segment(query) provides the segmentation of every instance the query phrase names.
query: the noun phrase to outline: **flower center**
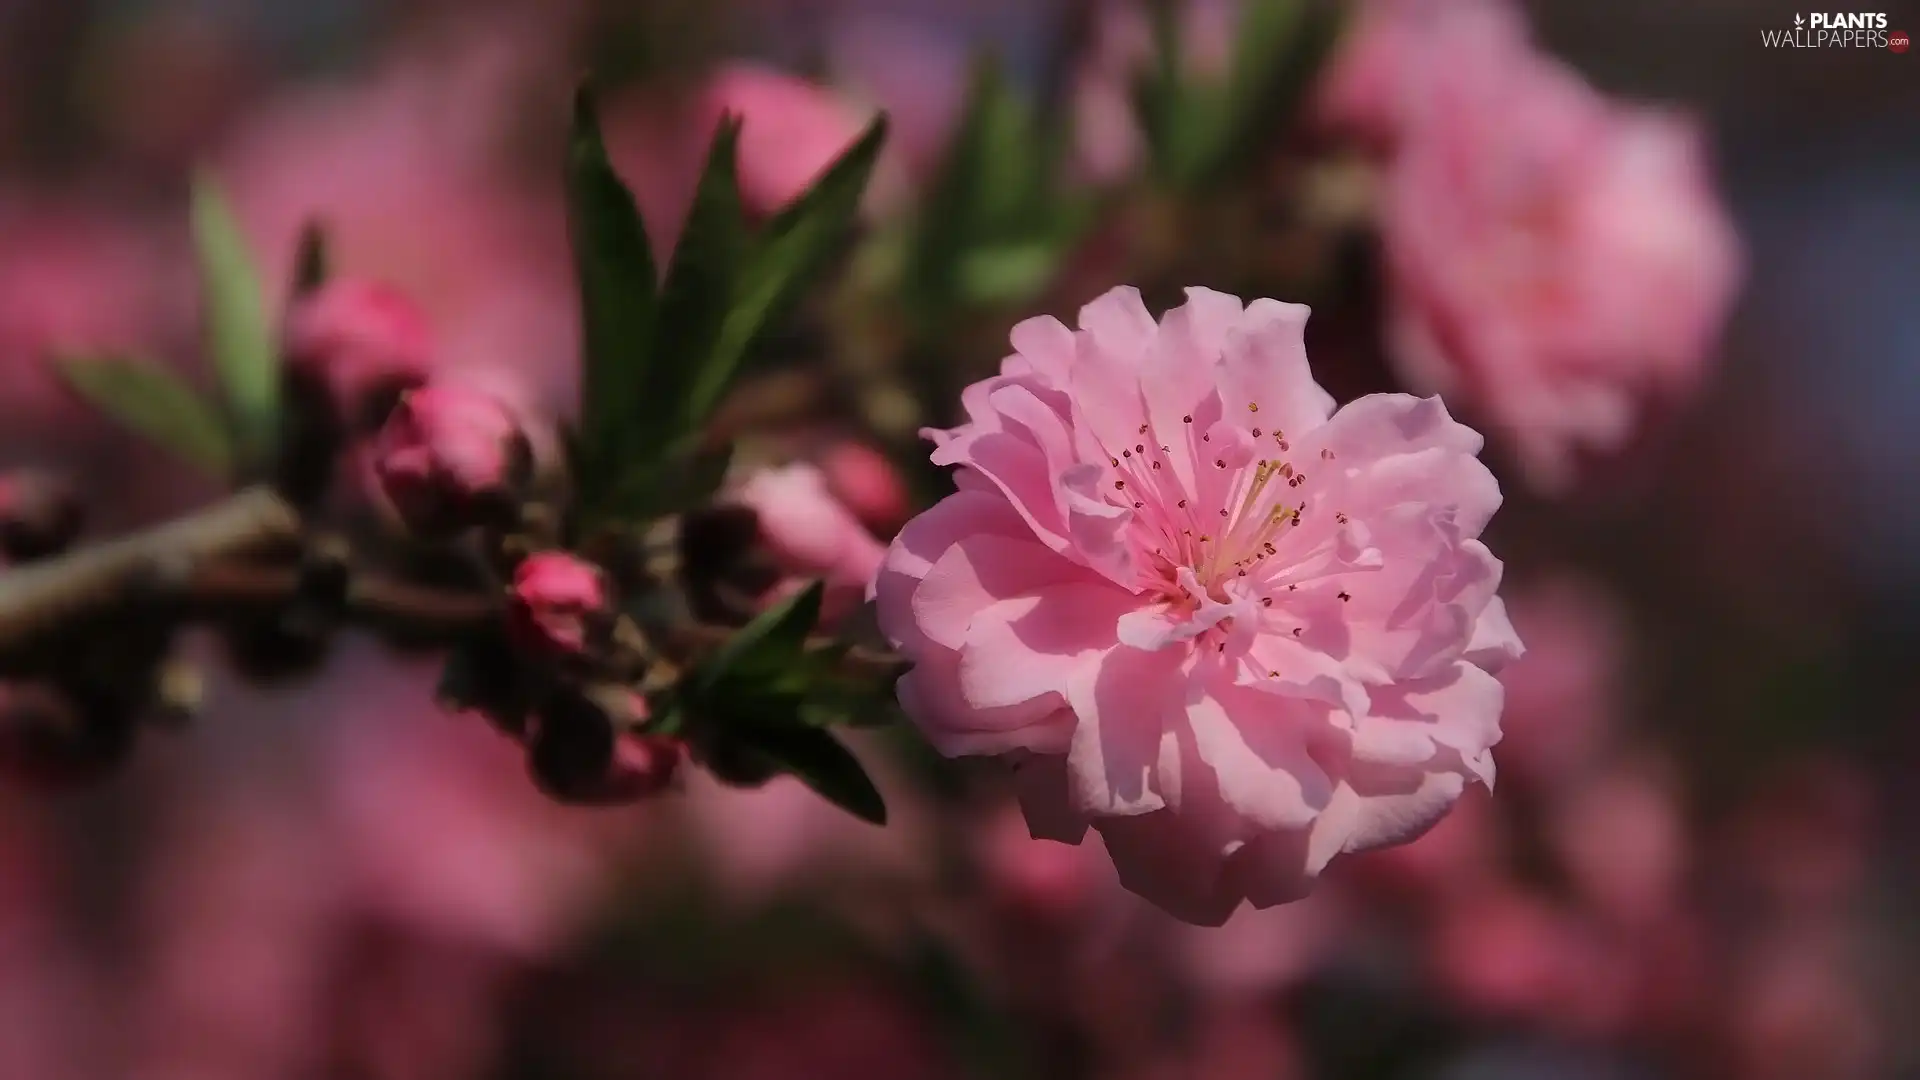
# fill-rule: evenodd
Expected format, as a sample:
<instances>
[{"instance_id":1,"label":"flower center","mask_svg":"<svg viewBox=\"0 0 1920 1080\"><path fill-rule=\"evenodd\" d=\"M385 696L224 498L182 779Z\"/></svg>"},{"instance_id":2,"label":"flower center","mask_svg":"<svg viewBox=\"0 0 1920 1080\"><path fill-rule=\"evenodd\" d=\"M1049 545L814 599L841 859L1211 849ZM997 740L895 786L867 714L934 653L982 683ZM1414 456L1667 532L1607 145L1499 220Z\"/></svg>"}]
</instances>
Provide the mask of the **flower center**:
<instances>
[{"instance_id":1,"label":"flower center","mask_svg":"<svg viewBox=\"0 0 1920 1080\"><path fill-rule=\"evenodd\" d=\"M1179 583L1180 569L1190 567L1211 598L1226 603L1228 584L1239 582L1239 591L1263 594L1269 606L1275 593L1298 589L1300 564L1318 554L1287 542L1311 512L1310 477L1289 458L1292 448L1284 432L1218 421L1201 431L1192 414L1180 418L1186 459L1177 461L1173 445L1160 442L1152 423L1139 426L1139 441L1108 459L1116 475L1112 490L1134 510L1133 538L1143 568L1142 591L1158 593L1182 609L1193 603ZM1334 459L1332 450L1320 450L1322 460ZM1249 402L1247 412L1256 417L1259 405Z\"/></svg>"}]
</instances>

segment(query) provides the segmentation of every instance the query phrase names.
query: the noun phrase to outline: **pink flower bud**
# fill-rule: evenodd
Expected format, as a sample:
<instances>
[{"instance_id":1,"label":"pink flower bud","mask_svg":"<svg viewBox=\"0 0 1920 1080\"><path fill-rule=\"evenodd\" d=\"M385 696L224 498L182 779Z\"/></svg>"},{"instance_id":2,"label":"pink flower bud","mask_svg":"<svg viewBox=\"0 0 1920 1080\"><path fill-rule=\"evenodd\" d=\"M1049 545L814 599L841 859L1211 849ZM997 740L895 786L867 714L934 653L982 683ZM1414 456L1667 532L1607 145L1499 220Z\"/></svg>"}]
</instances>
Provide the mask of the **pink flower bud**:
<instances>
[{"instance_id":1,"label":"pink flower bud","mask_svg":"<svg viewBox=\"0 0 1920 1080\"><path fill-rule=\"evenodd\" d=\"M608 611L609 600L599 567L561 551L544 551L527 557L516 570L512 586L508 627L515 644L527 651L546 656L567 656L579 654L586 648L591 619Z\"/></svg>"},{"instance_id":2,"label":"pink flower bud","mask_svg":"<svg viewBox=\"0 0 1920 1080\"><path fill-rule=\"evenodd\" d=\"M831 608L843 608L857 602L877 572L885 549L831 492L825 475L812 465L796 464L760 472L748 479L738 492L739 501L757 513L762 538L785 572L804 577L821 577L827 582Z\"/></svg>"},{"instance_id":3,"label":"pink flower bud","mask_svg":"<svg viewBox=\"0 0 1920 1080\"><path fill-rule=\"evenodd\" d=\"M675 738L638 732L632 729L645 721L649 711L644 695L623 689L610 694L563 697L551 703L546 711L533 717L527 735L530 769L541 789L562 802L579 805L607 805L625 803L661 793L673 784L686 748Z\"/></svg>"},{"instance_id":4,"label":"pink flower bud","mask_svg":"<svg viewBox=\"0 0 1920 1080\"><path fill-rule=\"evenodd\" d=\"M347 279L329 283L297 303L289 314L285 331L285 345L290 366L327 390L345 417L357 417L377 395L420 385L427 380L434 347L432 332L425 316L407 295L394 288L370 281Z\"/></svg>"},{"instance_id":5,"label":"pink flower bud","mask_svg":"<svg viewBox=\"0 0 1920 1080\"><path fill-rule=\"evenodd\" d=\"M685 754L684 743L670 737L641 734L624 734L616 740L612 767L608 771L603 789L606 802L626 802L658 794L672 785Z\"/></svg>"},{"instance_id":6,"label":"pink flower bud","mask_svg":"<svg viewBox=\"0 0 1920 1080\"><path fill-rule=\"evenodd\" d=\"M867 526L884 533L892 533L909 515L909 502L905 486L893 464L882 454L868 445L852 441L845 441L832 446L819 456L819 465L833 494Z\"/></svg>"},{"instance_id":7,"label":"pink flower bud","mask_svg":"<svg viewBox=\"0 0 1920 1080\"><path fill-rule=\"evenodd\" d=\"M409 527L423 533L442 533L477 524L511 507L512 492L531 466L526 434L507 408L493 396L457 385L431 384L407 392L380 432L374 448L373 468L382 492Z\"/></svg>"}]
</instances>

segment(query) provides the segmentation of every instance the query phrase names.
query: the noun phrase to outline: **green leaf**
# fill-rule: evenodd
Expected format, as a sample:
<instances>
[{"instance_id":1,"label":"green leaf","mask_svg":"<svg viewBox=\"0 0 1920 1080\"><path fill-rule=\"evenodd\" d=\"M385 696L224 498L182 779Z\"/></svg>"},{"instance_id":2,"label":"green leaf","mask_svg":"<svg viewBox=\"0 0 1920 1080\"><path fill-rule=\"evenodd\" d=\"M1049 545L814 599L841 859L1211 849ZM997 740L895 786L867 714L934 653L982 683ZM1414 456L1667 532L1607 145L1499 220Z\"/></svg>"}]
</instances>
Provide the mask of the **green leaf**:
<instances>
[{"instance_id":1,"label":"green leaf","mask_svg":"<svg viewBox=\"0 0 1920 1080\"><path fill-rule=\"evenodd\" d=\"M904 273L908 301L928 332L938 336L957 313L974 306L1016 304L1041 291L1059 269L1060 257L1092 218L1063 194L1059 176L1069 134L1060 124L1045 124L1032 105L1008 83L995 63L987 59L976 68L967 104L919 220Z\"/></svg>"},{"instance_id":2,"label":"green leaf","mask_svg":"<svg viewBox=\"0 0 1920 1080\"><path fill-rule=\"evenodd\" d=\"M1215 183L1269 142L1268 138L1295 118L1338 32L1340 17L1334 5L1322 0L1250 0L1240 7L1232 56L1226 74L1208 79L1187 71L1177 20L1170 4L1158 9L1155 61L1136 75L1133 102L1156 176L1175 189L1191 190Z\"/></svg>"},{"instance_id":3,"label":"green leaf","mask_svg":"<svg viewBox=\"0 0 1920 1080\"><path fill-rule=\"evenodd\" d=\"M662 402L648 401L647 387L658 282L650 241L635 203L610 163L603 140L594 89L584 84L576 94L566 167L569 233L582 307L583 356L580 416L590 468L604 469L622 464L621 447L649 421L657 422Z\"/></svg>"},{"instance_id":4,"label":"green leaf","mask_svg":"<svg viewBox=\"0 0 1920 1080\"><path fill-rule=\"evenodd\" d=\"M280 383L275 339L266 309L258 266L223 194L210 177L197 178L192 195L192 219L203 297L208 343L240 454L249 460L263 460L272 453L277 435Z\"/></svg>"},{"instance_id":5,"label":"green leaf","mask_svg":"<svg viewBox=\"0 0 1920 1080\"><path fill-rule=\"evenodd\" d=\"M309 220L302 228L299 238L295 261L293 284L293 297L298 298L310 295L322 287L330 275L330 261L327 236L324 226L318 220Z\"/></svg>"},{"instance_id":6,"label":"green leaf","mask_svg":"<svg viewBox=\"0 0 1920 1080\"><path fill-rule=\"evenodd\" d=\"M746 626L735 632L723 646L701 664L693 679L696 693L710 694L721 688L723 680L757 677L771 684L780 677L784 665L798 658L818 621L824 590L824 582L816 580L800 591L762 612Z\"/></svg>"},{"instance_id":7,"label":"green leaf","mask_svg":"<svg viewBox=\"0 0 1920 1080\"><path fill-rule=\"evenodd\" d=\"M888 132L886 117L875 118L858 141L841 154L801 197L773 219L755 242L718 343L695 384L690 404L694 423L702 422L721 403L754 339L794 304L835 252L852 225Z\"/></svg>"},{"instance_id":8,"label":"green leaf","mask_svg":"<svg viewBox=\"0 0 1920 1080\"><path fill-rule=\"evenodd\" d=\"M907 269L908 294L925 315L936 316L951 306L958 288L958 268L970 243L978 241L986 198L980 178L992 168L991 158L998 142L1007 91L998 64L984 58L975 69L963 114L928 195Z\"/></svg>"},{"instance_id":9,"label":"green leaf","mask_svg":"<svg viewBox=\"0 0 1920 1080\"><path fill-rule=\"evenodd\" d=\"M1272 133L1297 117L1340 31L1343 22L1341 8L1324 0L1250 0L1242 9L1233 59L1224 95L1218 147L1209 167L1217 170L1231 166L1264 143Z\"/></svg>"},{"instance_id":10,"label":"green leaf","mask_svg":"<svg viewBox=\"0 0 1920 1080\"><path fill-rule=\"evenodd\" d=\"M703 176L666 277L654 346L660 362L651 369L646 392L652 401L649 413L664 412L671 419L644 433L651 448L680 444L705 416L695 398L696 388L713 381L706 370L716 358L749 252L749 238L738 187L737 152L741 120L727 114L716 129Z\"/></svg>"},{"instance_id":11,"label":"green leaf","mask_svg":"<svg viewBox=\"0 0 1920 1080\"><path fill-rule=\"evenodd\" d=\"M1002 245L971 252L960 264L958 277L959 291L962 297L971 303L986 304L1015 303L1031 298L1041 291L1051 279L1059 264L1063 249L1052 241L1040 241Z\"/></svg>"},{"instance_id":12,"label":"green leaf","mask_svg":"<svg viewBox=\"0 0 1920 1080\"><path fill-rule=\"evenodd\" d=\"M756 725L743 733L755 748L823 797L865 821L878 825L887 823L887 811L884 799L857 757L827 731L799 723L796 716L791 723Z\"/></svg>"},{"instance_id":13,"label":"green leaf","mask_svg":"<svg viewBox=\"0 0 1920 1080\"><path fill-rule=\"evenodd\" d=\"M225 476L232 466L233 452L229 434L218 411L178 375L157 363L118 358L64 359L56 362L57 370L76 392L131 430L147 438L192 465L214 476Z\"/></svg>"}]
</instances>

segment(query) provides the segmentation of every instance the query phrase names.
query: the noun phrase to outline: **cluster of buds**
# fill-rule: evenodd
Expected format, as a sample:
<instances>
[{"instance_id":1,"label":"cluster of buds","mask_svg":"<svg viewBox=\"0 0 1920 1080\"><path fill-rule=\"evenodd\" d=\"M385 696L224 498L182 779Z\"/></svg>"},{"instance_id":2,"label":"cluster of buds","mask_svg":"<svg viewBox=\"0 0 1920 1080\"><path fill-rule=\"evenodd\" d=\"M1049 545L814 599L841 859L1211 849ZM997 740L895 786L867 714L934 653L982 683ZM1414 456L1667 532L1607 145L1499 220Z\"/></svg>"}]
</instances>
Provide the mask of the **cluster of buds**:
<instances>
[{"instance_id":1,"label":"cluster of buds","mask_svg":"<svg viewBox=\"0 0 1920 1080\"><path fill-rule=\"evenodd\" d=\"M572 804L601 805L634 801L670 788L686 751L677 739L647 731L650 713L645 696L630 679L638 667L622 634L618 605L608 575L598 566L570 552L544 549L525 556L513 570L501 618L463 647L467 684L459 689L454 703L475 708L526 749L529 770L539 787L557 800Z\"/></svg>"}]
</instances>

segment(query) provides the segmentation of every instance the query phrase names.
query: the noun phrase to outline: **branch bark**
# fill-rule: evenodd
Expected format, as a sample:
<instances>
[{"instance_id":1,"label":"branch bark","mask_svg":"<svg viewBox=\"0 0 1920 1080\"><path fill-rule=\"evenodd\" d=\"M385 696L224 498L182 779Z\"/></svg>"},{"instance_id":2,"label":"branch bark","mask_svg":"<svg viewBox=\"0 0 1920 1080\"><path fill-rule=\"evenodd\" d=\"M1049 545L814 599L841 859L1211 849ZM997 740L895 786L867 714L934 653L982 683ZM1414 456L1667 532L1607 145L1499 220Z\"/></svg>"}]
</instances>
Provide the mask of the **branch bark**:
<instances>
[{"instance_id":1,"label":"branch bark","mask_svg":"<svg viewBox=\"0 0 1920 1080\"><path fill-rule=\"evenodd\" d=\"M300 533L300 515L269 488L248 489L204 510L149 530L0 573L0 657L20 652L87 619L111 612L135 597L163 594L185 582L200 568L212 562L297 543Z\"/></svg>"}]
</instances>

